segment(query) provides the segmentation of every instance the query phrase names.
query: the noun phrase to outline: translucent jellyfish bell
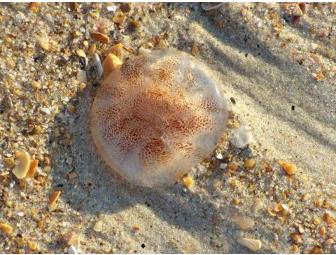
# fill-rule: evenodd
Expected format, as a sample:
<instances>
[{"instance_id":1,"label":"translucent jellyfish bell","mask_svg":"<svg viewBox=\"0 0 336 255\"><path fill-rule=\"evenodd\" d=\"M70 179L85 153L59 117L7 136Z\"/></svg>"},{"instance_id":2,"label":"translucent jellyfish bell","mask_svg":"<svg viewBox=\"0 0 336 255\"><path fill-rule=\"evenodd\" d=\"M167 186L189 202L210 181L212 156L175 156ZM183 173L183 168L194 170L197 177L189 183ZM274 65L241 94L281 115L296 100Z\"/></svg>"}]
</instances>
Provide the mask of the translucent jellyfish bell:
<instances>
[{"instance_id":1,"label":"translucent jellyfish bell","mask_svg":"<svg viewBox=\"0 0 336 255\"><path fill-rule=\"evenodd\" d=\"M144 53L125 62L120 68L115 70L104 80L95 97L91 111L91 128L93 139L99 152L110 167L130 182L137 185L152 187L172 184L213 152L221 136L225 130L228 112L226 103L217 86L217 82L209 68L187 53L171 49L165 49Z\"/></svg>"}]
</instances>

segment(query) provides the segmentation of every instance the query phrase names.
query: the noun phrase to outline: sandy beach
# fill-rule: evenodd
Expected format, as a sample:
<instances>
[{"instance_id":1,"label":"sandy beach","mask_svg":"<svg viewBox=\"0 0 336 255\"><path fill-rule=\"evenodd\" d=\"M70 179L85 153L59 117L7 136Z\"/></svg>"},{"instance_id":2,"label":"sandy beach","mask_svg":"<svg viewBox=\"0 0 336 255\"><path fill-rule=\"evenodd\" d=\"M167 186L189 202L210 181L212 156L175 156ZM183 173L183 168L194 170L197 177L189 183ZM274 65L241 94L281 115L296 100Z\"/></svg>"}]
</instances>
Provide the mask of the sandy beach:
<instances>
[{"instance_id":1,"label":"sandy beach","mask_svg":"<svg viewBox=\"0 0 336 255\"><path fill-rule=\"evenodd\" d=\"M196 3L118 4L114 3L56 4L0 3L0 253L302 253L336 253L336 23L336 3L321 4L204 4ZM225 141L212 156L201 164L197 162L189 174L196 183L189 188L180 181L170 187L152 189L138 187L127 183L111 171L98 154L90 135L89 114L91 105L100 83L94 59L95 53L103 60L115 44L122 43L124 59L137 55L140 49L175 48L193 55L211 68L233 112L229 122ZM31 178L19 179L12 173L18 162L16 151L26 151L37 165ZM241 125L249 126L254 139L247 147L240 149L232 145L232 136ZM93 38L91 33L98 30L101 36Z\"/></svg>"}]
</instances>

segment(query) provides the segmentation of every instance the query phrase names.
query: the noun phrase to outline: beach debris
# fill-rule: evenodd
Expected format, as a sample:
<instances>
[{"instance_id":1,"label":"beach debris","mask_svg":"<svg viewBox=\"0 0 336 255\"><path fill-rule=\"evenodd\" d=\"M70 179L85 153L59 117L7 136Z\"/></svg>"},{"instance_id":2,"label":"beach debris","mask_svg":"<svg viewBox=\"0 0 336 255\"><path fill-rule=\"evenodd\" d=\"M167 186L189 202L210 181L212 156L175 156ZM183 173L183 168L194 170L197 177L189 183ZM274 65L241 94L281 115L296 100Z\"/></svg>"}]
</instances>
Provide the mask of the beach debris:
<instances>
[{"instance_id":1,"label":"beach debris","mask_svg":"<svg viewBox=\"0 0 336 255\"><path fill-rule=\"evenodd\" d=\"M70 247L68 249L68 254L78 254L79 253L77 249L74 245L70 245Z\"/></svg>"},{"instance_id":2,"label":"beach debris","mask_svg":"<svg viewBox=\"0 0 336 255\"><path fill-rule=\"evenodd\" d=\"M236 205L237 206L241 204L241 200L238 198L233 198L231 202L232 205Z\"/></svg>"},{"instance_id":3,"label":"beach debris","mask_svg":"<svg viewBox=\"0 0 336 255\"><path fill-rule=\"evenodd\" d=\"M46 107L42 107L41 109L40 107L40 111L48 115L52 114L51 113L51 110L50 109Z\"/></svg>"},{"instance_id":4,"label":"beach debris","mask_svg":"<svg viewBox=\"0 0 336 255\"><path fill-rule=\"evenodd\" d=\"M241 125L241 126L233 131L233 135L231 141L231 142L235 147L239 148L243 148L247 146L248 144L252 142L253 138L252 132L250 127L243 125Z\"/></svg>"},{"instance_id":5,"label":"beach debris","mask_svg":"<svg viewBox=\"0 0 336 255\"><path fill-rule=\"evenodd\" d=\"M87 83L87 78L86 71L84 70L79 70L77 74L77 80L81 82L82 83Z\"/></svg>"},{"instance_id":6,"label":"beach debris","mask_svg":"<svg viewBox=\"0 0 336 255\"><path fill-rule=\"evenodd\" d=\"M108 30L113 24L110 19L103 18L99 18L97 22L96 22L94 27L95 29L95 31L97 31L102 34L106 35L108 31Z\"/></svg>"},{"instance_id":7,"label":"beach debris","mask_svg":"<svg viewBox=\"0 0 336 255\"><path fill-rule=\"evenodd\" d=\"M223 154L218 152L217 154L216 152L216 159L221 160L223 159Z\"/></svg>"},{"instance_id":8,"label":"beach debris","mask_svg":"<svg viewBox=\"0 0 336 255\"><path fill-rule=\"evenodd\" d=\"M301 253L300 252L300 247L298 245L294 244L293 244L290 249L291 252L295 254Z\"/></svg>"},{"instance_id":9,"label":"beach debris","mask_svg":"<svg viewBox=\"0 0 336 255\"><path fill-rule=\"evenodd\" d=\"M135 224L134 226L133 224L132 231L136 233L137 232L140 230L140 226L137 224Z\"/></svg>"},{"instance_id":10,"label":"beach debris","mask_svg":"<svg viewBox=\"0 0 336 255\"><path fill-rule=\"evenodd\" d=\"M35 37L38 44L43 50L48 51L52 51L57 50L58 46L58 43L55 41L50 39L48 35L45 31L43 31L39 33L41 34L36 35Z\"/></svg>"},{"instance_id":11,"label":"beach debris","mask_svg":"<svg viewBox=\"0 0 336 255\"><path fill-rule=\"evenodd\" d=\"M113 5L112 6L108 6L106 7L108 12L115 12L117 10L117 6Z\"/></svg>"},{"instance_id":12,"label":"beach debris","mask_svg":"<svg viewBox=\"0 0 336 255\"><path fill-rule=\"evenodd\" d=\"M119 43L114 45L110 48L109 52L113 54L119 58L121 59L123 57L124 47L122 43Z\"/></svg>"},{"instance_id":13,"label":"beach debris","mask_svg":"<svg viewBox=\"0 0 336 255\"><path fill-rule=\"evenodd\" d=\"M201 3L201 8L205 11L211 11L219 8L225 4L226 3Z\"/></svg>"},{"instance_id":14,"label":"beach debris","mask_svg":"<svg viewBox=\"0 0 336 255\"><path fill-rule=\"evenodd\" d=\"M57 207L57 203L59 198L61 194L61 191L53 191L49 197L49 207L51 210L55 210Z\"/></svg>"},{"instance_id":15,"label":"beach debris","mask_svg":"<svg viewBox=\"0 0 336 255\"><path fill-rule=\"evenodd\" d=\"M232 219L233 222L241 228L239 229L245 230L252 229L254 227L255 223L256 222L252 219L246 216L242 216L237 214L233 216Z\"/></svg>"},{"instance_id":16,"label":"beach debris","mask_svg":"<svg viewBox=\"0 0 336 255\"><path fill-rule=\"evenodd\" d=\"M107 55L107 56L104 60L102 64L103 68L103 75L104 79L107 78L108 75L115 70L121 67L122 63L122 62L119 57L111 53Z\"/></svg>"},{"instance_id":17,"label":"beach debris","mask_svg":"<svg viewBox=\"0 0 336 255\"><path fill-rule=\"evenodd\" d=\"M103 67L99 56L96 52L94 55L94 59L97 72L98 79L99 78L102 76L103 72Z\"/></svg>"},{"instance_id":18,"label":"beach debris","mask_svg":"<svg viewBox=\"0 0 336 255\"><path fill-rule=\"evenodd\" d=\"M227 164L225 163L220 163L219 168L223 170L225 170L227 168Z\"/></svg>"},{"instance_id":19,"label":"beach debris","mask_svg":"<svg viewBox=\"0 0 336 255\"><path fill-rule=\"evenodd\" d=\"M267 212L272 216L285 217L290 213L289 207L285 204L281 203L273 203L267 208Z\"/></svg>"},{"instance_id":20,"label":"beach debris","mask_svg":"<svg viewBox=\"0 0 336 255\"><path fill-rule=\"evenodd\" d=\"M72 245L76 247L78 247L80 244L80 237L75 231L71 230L70 230L63 235L63 239L66 244L70 246Z\"/></svg>"},{"instance_id":21,"label":"beach debris","mask_svg":"<svg viewBox=\"0 0 336 255\"><path fill-rule=\"evenodd\" d=\"M182 178L182 182L185 187L189 189L192 189L194 187L195 183L194 179L190 176L188 176L190 175L186 176Z\"/></svg>"},{"instance_id":22,"label":"beach debris","mask_svg":"<svg viewBox=\"0 0 336 255\"><path fill-rule=\"evenodd\" d=\"M106 43L105 44L109 43L109 37L107 35L97 31L93 31L92 33L91 31L91 38L102 43Z\"/></svg>"},{"instance_id":23,"label":"beach debris","mask_svg":"<svg viewBox=\"0 0 336 255\"><path fill-rule=\"evenodd\" d=\"M97 46L95 45L97 44L91 44L88 50L88 54L91 56L93 56L95 54Z\"/></svg>"},{"instance_id":24,"label":"beach debris","mask_svg":"<svg viewBox=\"0 0 336 255\"><path fill-rule=\"evenodd\" d=\"M76 53L78 56L86 59L86 52L85 54L84 50L80 49L78 49L77 48Z\"/></svg>"},{"instance_id":25,"label":"beach debris","mask_svg":"<svg viewBox=\"0 0 336 255\"><path fill-rule=\"evenodd\" d=\"M0 232L1 232L7 235L11 235L13 232L13 227L10 225L6 223L0 223Z\"/></svg>"},{"instance_id":26,"label":"beach debris","mask_svg":"<svg viewBox=\"0 0 336 255\"><path fill-rule=\"evenodd\" d=\"M125 18L125 14L121 11L117 11L119 12L116 12L113 18L112 19L112 20L115 24L120 25L124 22Z\"/></svg>"},{"instance_id":27,"label":"beach debris","mask_svg":"<svg viewBox=\"0 0 336 255\"><path fill-rule=\"evenodd\" d=\"M29 3L27 8L31 11L37 13L39 11L41 4L41 3L36 2L32 2L30 3Z\"/></svg>"},{"instance_id":28,"label":"beach debris","mask_svg":"<svg viewBox=\"0 0 336 255\"><path fill-rule=\"evenodd\" d=\"M38 81L33 80L31 83L31 87L35 90L37 90L41 89L41 83Z\"/></svg>"},{"instance_id":29,"label":"beach debris","mask_svg":"<svg viewBox=\"0 0 336 255\"><path fill-rule=\"evenodd\" d=\"M28 178L33 178L37 170L38 165L39 161L40 160L33 159L35 160L31 160L30 163L29 169L27 175Z\"/></svg>"},{"instance_id":30,"label":"beach debris","mask_svg":"<svg viewBox=\"0 0 336 255\"><path fill-rule=\"evenodd\" d=\"M258 213L261 209L263 209L265 205L263 199L259 198L255 198L254 201L252 208L254 213Z\"/></svg>"},{"instance_id":31,"label":"beach debris","mask_svg":"<svg viewBox=\"0 0 336 255\"><path fill-rule=\"evenodd\" d=\"M256 160L252 158L250 159L246 159L244 162L244 167L249 170L255 168L256 164Z\"/></svg>"},{"instance_id":32,"label":"beach debris","mask_svg":"<svg viewBox=\"0 0 336 255\"><path fill-rule=\"evenodd\" d=\"M123 13L127 13L130 12L131 8L131 5L128 3L121 3L119 7L120 9Z\"/></svg>"},{"instance_id":33,"label":"beach debris","mask_svg":"<svg viewBox=\"0 0 336 255\"><path fill-rule=\"evenodd\" d=\"M227 166L228 170L234 172L238 170L239 166L238 164L234 162L230 162Z\"/></svg>"},{"instance_id":34,"label":"beach debris","mask_svg":"<svg viewBox=\"0 0 336 255\"><path fill-rule=\"evenodd\" d=\"M51 50L50 49L49 37L45 34L43 34L41 35L36 37L38 43L41 48L47 51Z\"/></svg>"},{"instance_id":35,"label":"beach debris","mask_svg":"<svg viewBox=\"0 0 336 255\"><path fill-rule=\"evenodd\" d=\"M313 77L317 80L315 81L320 81L324 79L326 76L326 72L323 70L319 70L311 75L313 75Z\"/></svg>"},{"instance_id":36,"label":"beach debris","mask_svg":"<svg viewBox=\"0 0 336 255\"><path fill-rule=\"evenodd\" d=\"M287 162L279 160L278 162L279 164L288 176L291 176L295 174L297 170L296 166L294 164Z\"/></svg>"},{"instance_id":37,"label":"beach debris","mask_svg":"<svg viewBox=\"0 0 336 255\"><path fill-rule=\"evenodd\" d=\"M333 217L332 216L329 212L326 212L325 214L324 212L323 219L329 226L336 226L336 219Z\"/></svg>"},{"instance_id":38,"label":"beach debris","mask_svg":"<svg viewBox=\"0 0 336 255\"><path fill-rule=\"evenodd\" d=\"M128 181L134 184L151 187L156 186L173 184L188 172L196 164L211 154L219 142L220 136L224 133L228 114L226 102L217 88L211 70L189 54L172 49L157 50L134 57L127 61L104 80L98 91L91 110L91 124L92 136L99 152L111 168L115 170ZM197 87L198 92L194 93L193 87ZM202 80L198 78L202 73ZM127 161L121 159L125 157ZM131 93L132 97L127 96Z\"/></svg>"},{"instance_id":39,"label":"beach debris","mask_svg":"<svg viewBox=\"0 0 336 255\"><path fill-rule=\"evenodd\" d=\"M99 220L101 221L97 221L94 225L93 228L95 232L101 232L103 229L103 225L104 225L103 221Z\"/></svg>"},{"instance_id":40,"label":"beach debris","mask_svg":"<svg viewBox=\"0 0 336 255\"><path fill-rule=\"evenodd\" d=\"M302 236L300 233L291 233L290 236L291 239L294 244L299 244L303 243Z\"/></svg>"},{"instance_id":41,"label":"beach debris","mask_svg":"<svg viewBox=\"0 0 336 255\"><path fill-rule=\"evenodd\" d=\"M255 252L261 249L262 245L262 243L261 241L257 239L254 239L241 237L237 239L238 243Z\"/></svg>"},{"instance_id":42,"label":"beach debris","mask_svg":"<svg viewBox=\"0 0 336 255\"><path fill-rule=\"evenodd\" d=\"M198 44L194 42L192 46L191 52L193 56L199 56L200 54L200 50L198 45L196 45Z\"/></svg>"},{"instance_id":43,"label":"beach debris","mask_svg":"<svg viewBox=\"0 0 336 255\"><path fill-rule=\"evenodd\" d=\"M304 3L285 3L281 5L284 12L284 16L285 20L290 20L293 24L297 24L300 20L301 16L303 16L306 11L306 4Z\"/></svg>"},{"instance_id":44,"label":"beach debris","mask_svg":"<svg viewBox=\"0 0 336 255\"><path fill-rule=\"evenodd\" d=\"M309 254L323 254L324 253L321 247L322 246L316 245L309 251Z\"/></svg>"},{"instance_id":45,"label":"beach debris","mask_svg":"<svg viewBox=\"0 0 336 255\"><path fill-rule=\"evenodd\" d=\"M28 172L30 165L30 157L27 151L17 151L15 157L16 155L16 165L14 169L12 171L15 176L19 179L21 179L25 178Z\"/></svg>"},{"instance_id":46,"label":"beach debris","mask_svg":"<svg viewBox=\"0 0 336 255\"><path fill-rule=\"evenodd\" d=\"M27 242L26 242L28 247L31 251L35 251L38 250L38 246L37 242L29 240L27 240Z\"/></svg>"},{"instance_id":47,"label":"beach debris","mask_svg":"<svg viewBox=\"0 0 336 255\"><path fill-rule=\"evenodd\" d=\"M15 162L14 157L5 157L3 160L4 166L8 168L13 168L15 166Z\"/></svg>"}]
</instances>

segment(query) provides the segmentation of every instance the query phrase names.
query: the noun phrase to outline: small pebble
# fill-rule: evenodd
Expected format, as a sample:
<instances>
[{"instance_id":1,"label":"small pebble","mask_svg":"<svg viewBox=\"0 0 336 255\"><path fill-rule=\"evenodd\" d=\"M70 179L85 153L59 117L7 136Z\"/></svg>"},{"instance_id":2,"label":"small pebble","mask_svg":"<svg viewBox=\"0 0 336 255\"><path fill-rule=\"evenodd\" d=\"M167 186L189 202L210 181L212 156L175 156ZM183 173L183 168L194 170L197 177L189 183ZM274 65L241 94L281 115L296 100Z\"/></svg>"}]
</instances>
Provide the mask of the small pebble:
<instances>
[{"instance_id":1,"label":"small pebble","mask_svg":"<svg viewBox=\"0 0 336 255\"><path fill-rule=\"evenodd\" d=\"M79 235L78 235L73 231L71 230L67 232L63 235L63 239L66 244L71 246L71 245L76 247L77 246L80 244L80 240Z\"/></svg>"},{"instance_id":2,"label":"small pebble","mask_svg":"<svg viewBox=\"0 0 336 255\"><path fill-rule=\"evenodd\" d=\"M0 223L0 232L4 233L8 235L11 235L13 232L13 230L12 226L11 226L8 224L4 223Z\"/></svg>"},{"instance_id":3,"label":"small pebble","mask_svg":"<svg viewBox=\"0 0 336 255\"><path fill-rule=\"evenodd\" d=\"M243 158L251 158L253 156L253 152L251 148L247 147L243 149L242 149L240 153L240 156Z\"/></svg>"},{"instance_id":4,"label":"small pebble","mask_svg":"<svg viewBox=\"0 0 336 255\"><path fill-rule=\"evenodd\" d=\"M256 164L256 163L255 159L246 159L244 163L244 166L245 168L250 170L251 169L255 168Z\"/></svg>"},{"instance_id":5,"label":"small pebble","mask_svg":"<svg viewBox=\"0 0 336 255\"><path fill-rule=\"evenodd\" d=\"M27 245L30 250L35 251L38 249L38 244L36 242L32 241L27 241Z\"/></svg>"},{"instance_id":6,"label":"small pebble","mask_svg":"<svg viewBox=\"0 0 336 255\"><path fill-rule=\"evenodd\" d=\"M44 114L50 115L51 113L50 109L45 107L41 107L43 108L40 108L41 112L46 113Z\"/></svg>"},{"instance_id":7,"label":"small pebble","mask_svg":"<svg viewBox=\"0 0 336 255\"><path fill-rule=\"evenodd\" d=\"M216 154L216 158L220 160L223 159L223 155L221 153L217 153L219 154Z\"/></svg>"},{"instance_id":8,"label":"small pebble","mask_svg":"<svg viewBox=\"0 0 336 255\"><path fill-rule=\"evenodd\" d=\"M194 179L190 176L186 176L182 178L182 182L183 184L186 188L191 189L193 188L195 183Z\"/></svg>"},{"instance_id":9,"label":"small pebble","mask_svg":"<svg viewBox=\"0 0 336 255\"><path fill-rule=\"evenodd\" d=\"M297 170L296 166L294 164L286 162L280 161L279 162L279 163L282 168L286 173L289 177L290 176L294 175Z\"/></svg>"},{"instance_id":10,"label":"small pebble","mask_svg":"<svg viewBox=\"0 0 336 255\"><path fill-rule=\"evenodd\" d=\"M68 249L68 254L78 254L77 248L75 246L71 245Z\"/></svg>"},{"instance_id":11,"label":"small pebble","mask_svg":"<svg viewBox=\"0 0 336 255\"><path fill-rule=\"evenodd\" d=\"M115 12L117 10L117 6L108 6L106 7L108 12Z\"/></svg>"},{"instance_id":12,"label":"small pebble","mask_svg":"<svg viewBox=\"0 0 336 255\"><path fill-rule=\"evenodd\" d=\"M225 163L220 163L220 164L219 168L223 170L225 170L227 166L227 164Z\"/></svg>"},{"instance_id":13,"label":"small pebble","mask_svg":"<svg viewBox=\"0 0 336 255\"><path fill-rule=\"evenodd\" d=\"M103 229L103 221L97 221L94 226L93 228L95 232L101 232Z\"/></svg>"}]
</instances>

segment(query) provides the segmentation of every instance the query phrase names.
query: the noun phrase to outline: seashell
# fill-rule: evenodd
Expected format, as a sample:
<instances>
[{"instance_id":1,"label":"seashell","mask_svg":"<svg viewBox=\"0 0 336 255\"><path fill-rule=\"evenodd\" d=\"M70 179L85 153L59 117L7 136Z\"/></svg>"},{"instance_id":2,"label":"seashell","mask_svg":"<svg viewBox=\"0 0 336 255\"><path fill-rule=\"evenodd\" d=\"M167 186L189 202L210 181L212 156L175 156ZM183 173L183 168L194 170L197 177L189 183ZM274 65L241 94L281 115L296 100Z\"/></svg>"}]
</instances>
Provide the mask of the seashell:
<instances>
[{"instance_id":1,"label":"seashell","mask_svg":"<svg viewBox=\"0 0 336 255\"><path fill-rule=\"evenodd\" d=\"M251 130L252 129L248 126L243 125L236 129L234 130L232 140L231 138L231 142L235 147L239 148L243 148L253 141L253 136Z\"/></svg>"},{"instance_id":2,"label":"seashell","mask_svg":"<svg viewBox=\"0 0 336 255\"><path fill-rule=\"evenodd\" d=\"M17 152L16 153L17 163L15 168L13 169L13 173L18 179L22 179L25 178L28 172L30 165L30 157L27 151L19 151Z\"/></svg>"},{"instance_id":3,"label":"seashell","mask_svg":"<svg viewBox=\"0 0 336 255\"><path fill-rule=\"evenodd\" d=\"M109 166L131 183L142 186L152 187L173 184L190 170L213 152L225 130L228 114L227 105L218 88L217 83L211 70L191 55L174 49L163 49L143 53L126 61L123 65L110 73L99 88L93 103L90 115L90 125L93 139L98 151Z\"/></svg>"},{"instance_id":4,"label":"seashell","mask_svg":"<svg viewBox=\"0 0 336 255\"><path fill-rule=\"evenodd\" d=\"M252 251L256 252L256 251L260 250L262 246L262 242L261 241L256 239L246 238L245 238L242 237L237 240L239 244L240 244L246 247Z\"/></svg>"}]
</instances>

